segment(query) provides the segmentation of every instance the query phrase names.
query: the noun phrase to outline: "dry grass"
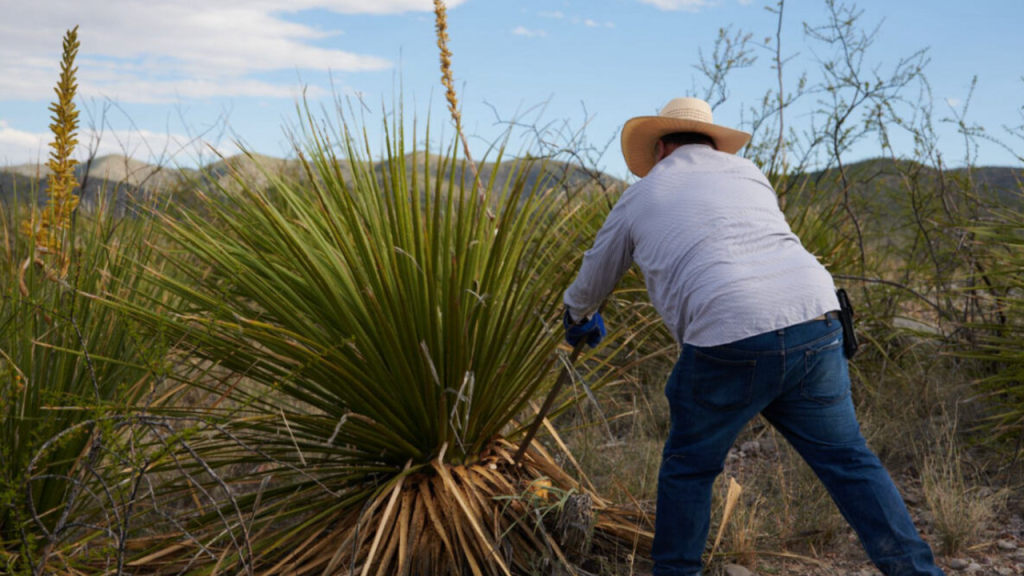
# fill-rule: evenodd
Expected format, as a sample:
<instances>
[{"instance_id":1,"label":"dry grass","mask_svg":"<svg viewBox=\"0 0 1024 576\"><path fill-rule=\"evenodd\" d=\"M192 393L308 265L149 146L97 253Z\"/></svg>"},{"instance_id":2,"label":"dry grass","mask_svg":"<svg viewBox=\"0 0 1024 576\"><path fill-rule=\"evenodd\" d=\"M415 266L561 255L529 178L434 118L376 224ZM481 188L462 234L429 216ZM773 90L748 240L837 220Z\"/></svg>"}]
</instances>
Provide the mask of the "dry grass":
<instances>
[{"instance_id":1,"label":"dry grass","mask_svg":"<svg viewBox=\"0 0 1024 576\"><path fill-rule=\"evenodd\" d=\"M925 446L921 458L921 478L924 501L932 515L940 552L947 556L957 555L967 547L979 541L982 535L1006 504L1008 492L977 485L981 480L976 473L967 470L968 455L962 450L957 439L955 420L947 422L938 432L931 446Z\"/></svg>"},{"instance_id":2,"label":"dry grass","mask_svg":"<svg viewBox=\"0 0 1024 576\"><path fill-rule=\"evenodd\" d=\"M778 497L772 500L770 514L775 520L775 534L780 548L815 555L824 549L837 543L837 538L848 529L845 520L839 512L828 493L809 466L786 444L780 447L780 456L773 475L769 470L769 482L777 484Z\"/></svg>"},{"instance_id":3,"label":"dry grass","mask_svg":"<svg viewBox=\"0 0 1024 576\"><path fill-rule=\"evenodd\" d=\"M907 344L905 331L894 330L889 339L879 343L879 348L869 349L851 365L854 398L863 433L871 447L893 473L918 464L918 446L928 442L934 431L934 423L942 418L944 413L958 409L962 415L967 415L962 404L958 407L963 398L971 395L969 370L963 363L943 354L941 346L933 342L918 342Z\"/></svg>"},{"instance_id":4,"label":"dry grass","mask_svg":"<svg viewBox=\"0 0 1024 576\"><path fill-rule=\"evenodd\" d=\"M758 557L758 549L763 546L763 542L767 535L766 531L767 525L763 505L766 500L758 495L741 500L740 504L736 507L725 529L722 545L723 556L728 563L740 564L755 570Z\"/></svg>"},{"instance_id":5,"label":"dry grass","mask_svg":"<svg viewBox=\"0 0 1024 576\"><path fill-rule=\"evenodd\" d=\"M588 401L583 401L575 408L561 417L556 424L573 453L599 492L615 501L648 503L653 511L663 446L669 430L669 409L664 394L664 384L668 371L659 371L643 372L599 393L600 408Z\"/></svg>"}]
</instances>

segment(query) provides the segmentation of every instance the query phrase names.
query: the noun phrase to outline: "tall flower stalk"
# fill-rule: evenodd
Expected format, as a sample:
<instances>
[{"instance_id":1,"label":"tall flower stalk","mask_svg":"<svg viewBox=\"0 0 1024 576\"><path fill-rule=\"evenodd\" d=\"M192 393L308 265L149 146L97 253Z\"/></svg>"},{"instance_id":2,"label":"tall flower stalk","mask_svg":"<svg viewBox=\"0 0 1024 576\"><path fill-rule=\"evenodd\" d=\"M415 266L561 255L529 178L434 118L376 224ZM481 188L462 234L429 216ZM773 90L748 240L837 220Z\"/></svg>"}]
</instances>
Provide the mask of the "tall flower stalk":
<instances>
[{"instance_id":1,"label":"tall flower stalk","mask_svg":"<svg viewBox=\"0 0 1024 576\"><path fill-rule=\"evenodd\" d=\"M77 91L75 59L79 48L77 26L64 34L60 76L55 91L57 98L48 109L52 112L50 129L55 138L50 144L51 150L48 165L50 171L48 201L43 211L33 211L31 218L22 224L23 234L34 238L36 257L52 254L55 273L61 277L65 276L70 260L64 246L64 233L70 226L72 214L78 205L80 199L73 193L78 184L74 169L77 162L72 156L77 145L78 113L74 100ZM23 270L31 263L31 256L23 266Z\"/></svg>"},{"instance_id":2,"label":"tall flower stalk","mask_svg":"<svg viewBox=\"0 0 1024 576\"><path fill-rule=\"evenodd\" d=\"M451 62L452 53L448 47L447 18L446 6L443 0L434 0L434 7L436 20L435 27L440 57L441 81L446 90L446 98L450 114L455 124L457 132L463 146L463 150L471 168L480 200L483 201L485 195L483 185L480 181L477 168L461 126L461 115L458 98L454 86ZM493 221L494 215L488 210L488 217Z\"/></svg>"}]
</instances>

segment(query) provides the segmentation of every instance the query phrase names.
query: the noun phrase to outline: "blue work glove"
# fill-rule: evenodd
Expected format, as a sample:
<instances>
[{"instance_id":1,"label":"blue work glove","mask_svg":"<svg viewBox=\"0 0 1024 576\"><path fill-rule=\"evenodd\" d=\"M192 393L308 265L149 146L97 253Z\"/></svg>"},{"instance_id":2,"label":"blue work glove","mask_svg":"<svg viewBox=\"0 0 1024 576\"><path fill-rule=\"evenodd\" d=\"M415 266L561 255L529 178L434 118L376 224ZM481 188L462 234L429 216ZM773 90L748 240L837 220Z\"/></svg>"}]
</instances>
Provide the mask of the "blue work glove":
<instances>
[{"instance_id":1,"label":"blue work glove","mask_svg":"<svg viewBox=\"0 0 1024 576\"><path fill-rule=\"evenodd\" d=\"M606 334L606 329L602 318L600 312L596 312L588 319L584 322L580 324L574 323L570 315L568 310L566 310L563 317L563 325L565 329L565 338L568 343L574 347L582 340L585 340L588 345L593 348L603 339Z\"/></svg>"}]
</instances>

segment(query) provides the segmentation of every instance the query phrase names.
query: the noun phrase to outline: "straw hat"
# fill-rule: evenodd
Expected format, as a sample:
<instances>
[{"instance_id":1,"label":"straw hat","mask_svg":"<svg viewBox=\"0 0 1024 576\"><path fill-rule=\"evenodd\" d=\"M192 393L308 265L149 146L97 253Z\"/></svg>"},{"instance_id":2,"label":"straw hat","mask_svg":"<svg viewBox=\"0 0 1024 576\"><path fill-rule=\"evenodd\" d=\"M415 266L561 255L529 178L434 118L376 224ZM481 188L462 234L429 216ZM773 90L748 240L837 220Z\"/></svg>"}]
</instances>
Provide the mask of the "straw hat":
<instances>
[{"instance_id":1,"label":"straw hat","mask_svg":"<svg viewBox=\"0 0 1024 576\"><path fill-rule=\"evenodd\" d=\"M751 134L722 126L713 124L711 107L704 100L686 97L672 99L660 112L658 116L646 116L634 117L627 121L622 130L621 139L622 151L628 167L636 176L645 177L655 164L655 143L663 136L678 132L694 132L707 135L714 141L718 150L733 154L743 147L751 138Z\"/></svg>"}]
</instances>

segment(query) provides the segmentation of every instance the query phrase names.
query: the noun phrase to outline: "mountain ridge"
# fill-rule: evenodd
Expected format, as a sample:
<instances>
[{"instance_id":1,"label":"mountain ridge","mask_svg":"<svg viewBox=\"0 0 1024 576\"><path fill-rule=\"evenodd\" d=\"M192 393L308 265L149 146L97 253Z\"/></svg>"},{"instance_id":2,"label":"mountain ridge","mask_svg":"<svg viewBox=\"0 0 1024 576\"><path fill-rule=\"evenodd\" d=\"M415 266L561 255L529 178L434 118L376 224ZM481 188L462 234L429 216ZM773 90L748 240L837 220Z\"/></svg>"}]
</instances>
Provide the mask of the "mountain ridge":
<instances>
[{"instance_id":1,"label":"mountain ridge","mask_svg":"<svg viewBox=\"0 0 1024 576\"><path fill-rule=\"evenodd\" d=\"M121 155L105 155L75 166L76 177L85 187L84 193L79 189L84 205L94 203L100 193L116 195L118 203L125 202L127 196L141 192L148 194L171 194L183 192L191 182L226 187L234 186L235 174L258 187L270 185L270 176L280 175L301 180L307 178L298 159L244 153L211 161L199 169L170 167L151 164ZM32 191L45 191L49 170L45 164L28 163L0 168L0 201L9 202L16 194L20 201L28 201ZM543 177L564 178L570 187L599 179L603 188L624 187L628 182L602 172L591 172L578 165L562 161L551 161L542 168L539 161L529 168L525 183L528 189ZM1024 179L1024 169L1002 166L971 167L975 184L989 188L1002 202L1020 206L1022 202L1020 196ZM897 189L900 184L896 161L886 158L873 158L845 165L846 172L857 180L863 194L880 187ZM499 163L483 163L478 166L481 179L488 180L496 169L499 183L508 178L514 163L532 159L514 158ZM418 174L424 173L428 155L421 151L406 154L405 160L407 174L415 166ZM900 162L904 170L917 170L931 182L937 175L935 168L904 160ZM835 168L807 173L811 180L820 181L838 177L839 171ZM429 153L431 177L435 178L443 157ZM454 168L456 179L472 177L465 170L465 162L460 159ZM339 170L347 181L351 182L352 176L348 161L339 159ZM373 163L375 174L382 177L385 164L379 160ZM947 169L947 174L959 176L967 172L965 168ZM39 204L45 202L45 194L39 194Z\"/></svg>"},{"instance_id":2,"label":"mountain ridge","mask_svg":"<svg viewBox=\"0 0 1024 576\"><path fill-rule=\"evenodd\" d=\"M252 154L238 154L211 162L198 169L169 167L150 164L121 155L106 155L75 166L75 174L85 191L79 190L83 205L91 205L100 193L115 194L119 203L126 202L124 196L141 192L148 194L172 194L186 191L189 184L196 183L230 188L235 185L236 175L257 188L270 185L272 176L283 176L303 180L307 178L300 160ZM50 169L44 164L21 164L0 168L0 201L9 202L16 195L21 202L29 201L32 192L45 191ZM567 162L551 161L545 165L537 158L529 168L525 184L528 189L545 177L557 178L563 174L570 185L581 184L593 178L580 167ZM498 183L509 177L514 164L525 159L509 159L498 164L482 162L478 167L481 179L488 180L496 170ZM407 175L414 166L421 176L425 171L428 155L423 152L408 153L405 158ZM461 158L454 168L456 180L472 177ZM443 157L429 153L431 178L435 178ZM339 158L339 172L351 183L352 177L349 161ZM601 173L594 176L606 186L623 184L619 179ZM382 177L386 163L377 161L372 164L376 174ZM43 204L46 198L44 193L37 196L38 203Z\"/></svg>"}]
</instances>

